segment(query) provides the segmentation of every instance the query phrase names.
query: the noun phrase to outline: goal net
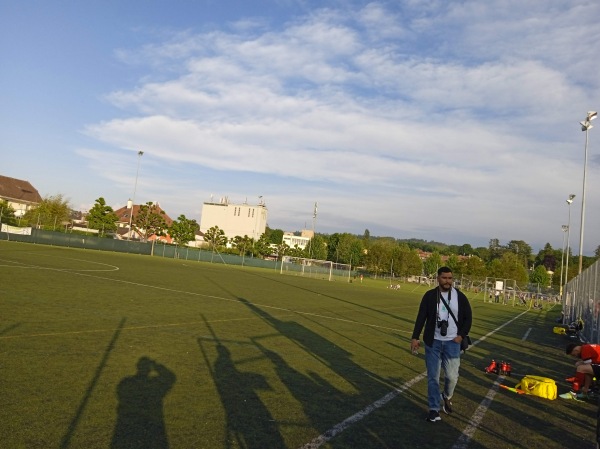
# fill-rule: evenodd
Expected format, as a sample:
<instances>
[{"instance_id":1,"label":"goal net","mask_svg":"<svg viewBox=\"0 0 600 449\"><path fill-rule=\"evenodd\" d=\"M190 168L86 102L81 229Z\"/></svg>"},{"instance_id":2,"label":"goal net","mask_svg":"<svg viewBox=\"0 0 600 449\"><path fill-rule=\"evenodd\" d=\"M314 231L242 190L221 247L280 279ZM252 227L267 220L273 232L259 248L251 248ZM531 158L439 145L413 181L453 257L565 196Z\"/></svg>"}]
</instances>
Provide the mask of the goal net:
<instances>
[{"instance_id":1,"label":"goal net","mask_svg":"<svg viewBox=\"0 0 600 449\"><path fill-rule=\"evenodd\" d=\"M338 263L330 261L305 258L284 256L281 265L281 273L324 279L331 281L334 280L343 280L350 283L351 275L351 265Z\"/></svg>"},{"instance_id":2,"label":"goal net","mask_svg":"<svg viewBox=\"0 0 600 449\"><path fill-rule=\"evenodd\" d=\"M486 277L484 288L484 302L488 301L497 303L508 304L511 300L513 306L515 305L517 284L515 280L490 277Z\"/></svg>"}]
</instances>

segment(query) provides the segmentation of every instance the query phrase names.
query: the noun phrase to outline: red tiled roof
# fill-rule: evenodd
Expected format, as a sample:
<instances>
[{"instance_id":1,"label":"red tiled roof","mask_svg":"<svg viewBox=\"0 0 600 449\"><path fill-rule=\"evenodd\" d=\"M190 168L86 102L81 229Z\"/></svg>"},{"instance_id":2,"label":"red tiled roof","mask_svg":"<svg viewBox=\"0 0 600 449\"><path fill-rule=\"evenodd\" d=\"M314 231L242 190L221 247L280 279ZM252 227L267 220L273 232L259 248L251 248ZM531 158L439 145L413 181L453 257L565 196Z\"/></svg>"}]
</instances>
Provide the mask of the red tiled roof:
<instances>
[{"instance_id":1,"label":"red tiled roof","mask_svg":"<svg viewBox=\"0 0 600 449\"><path fill-rule=\"evenodd\" d=\"M129 224L130 213L130 209L125 206L114 211L118 218L118 222ZM162 214L162 215L166 222L167 226L172 226L173 221L166 213ZM138 214L140 210L141 205L133 205L132 210L133 208L133 217L135 218ZM159 206L161 205L156 204L156 209L157 207L159 213L165 211Z\"/></svg>"},{"instance_id":2,"label":"red tiled roof","mask_svg":"<svg viewBox=\"0 0 600 449\"><path fill-rule=\"evenodd\" d=\"M27 204L37 204L41 202L42 198L37 190L27 181L0 175L0 198L11 201L24 203Z\"/></svg>"}]
</instances>

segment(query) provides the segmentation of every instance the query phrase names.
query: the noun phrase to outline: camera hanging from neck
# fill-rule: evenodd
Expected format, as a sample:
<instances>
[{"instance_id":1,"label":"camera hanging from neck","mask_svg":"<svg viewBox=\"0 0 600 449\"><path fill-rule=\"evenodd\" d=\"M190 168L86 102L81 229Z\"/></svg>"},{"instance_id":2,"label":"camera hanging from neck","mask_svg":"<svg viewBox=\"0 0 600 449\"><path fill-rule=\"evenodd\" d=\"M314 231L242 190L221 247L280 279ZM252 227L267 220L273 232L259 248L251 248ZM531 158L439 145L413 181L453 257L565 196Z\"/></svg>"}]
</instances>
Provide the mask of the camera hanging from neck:
<instances>
[{"instance_id":1,"label":"camera hanging from neck","mask_svg":"<svg viewBox=\"0 0 600 449\"><path fill-rule=\"evenodd\" d=\"M448 291L448 303L443 299L441 288L438 287L438 291L437 310L437 320L440 321L440 312L439 314L440 307L440 301L444 304L448 311L448 316L445 320L449 319L450 315L450 306L449 304L451 300L451 292L452 288L451 287Z\"/></svg>"}]
</instances>

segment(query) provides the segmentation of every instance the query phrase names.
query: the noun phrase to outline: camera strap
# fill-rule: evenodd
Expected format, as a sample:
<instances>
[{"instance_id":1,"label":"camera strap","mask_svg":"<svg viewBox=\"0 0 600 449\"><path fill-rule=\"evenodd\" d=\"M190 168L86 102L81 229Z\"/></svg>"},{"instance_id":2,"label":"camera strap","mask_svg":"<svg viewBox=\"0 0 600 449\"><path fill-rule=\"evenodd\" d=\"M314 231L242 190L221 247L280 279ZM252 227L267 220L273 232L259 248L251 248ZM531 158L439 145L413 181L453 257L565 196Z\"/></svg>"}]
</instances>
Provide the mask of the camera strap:
<instances>
[{"instance_id":1,"label":"camera strap","mask_svg":"<svg viewBox=\"0 0 600 449\"><path fill-rule=\"evenodd\" d=\"M458 324L457 320L452 311L449 305L444 299L441 293L441 291L438 287L438 296L447 309L450 315L454 321L458 330ZM451 299L451 293L452 287L448 292L449 302ZM438 320L439 318L439 310L438 312ZM439 302L438 300L438 304L439 306Z\"/></svg>"}]
</instances>

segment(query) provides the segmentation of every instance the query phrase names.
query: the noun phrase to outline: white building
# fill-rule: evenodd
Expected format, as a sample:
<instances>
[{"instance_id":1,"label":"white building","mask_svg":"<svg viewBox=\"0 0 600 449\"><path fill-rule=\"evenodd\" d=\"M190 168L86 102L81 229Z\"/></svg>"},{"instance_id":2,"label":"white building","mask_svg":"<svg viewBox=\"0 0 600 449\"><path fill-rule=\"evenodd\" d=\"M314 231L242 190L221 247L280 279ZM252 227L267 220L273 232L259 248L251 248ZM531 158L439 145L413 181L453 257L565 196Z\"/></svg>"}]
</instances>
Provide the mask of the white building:
<instances>
[{"instance_id":1,"label":"white building","mask_svg":"<svg viewBox=\"0 0 600 449\"><path fill-rule=\"evenodd\" d=\"M293 248L297 245L300 249L304 250L308 245L312 237L312 233L308 234L311 231L303 231L301 236L297 236L290 232L285 232L283 236L283 243L287 244L289 247Z\"/></svg>"},{"instance_id":2,"label":"white building","mask_svg":"<svg viewBox=\"0 0 600 449\"><path fill-rule=\"evenodd\" d=\"M242 237L246 235L251 238L258 240L266 229L268 211L266 205L261 198L258 205L249 205L248 203L238 204L229 203L228 197L223 197L218 203L212 202L204 202L202 208L200 224L200 231L204 233L209 229L215 226L224 231L226 237L231 238L238 236Z\"/></svg>"}]
</instances>

